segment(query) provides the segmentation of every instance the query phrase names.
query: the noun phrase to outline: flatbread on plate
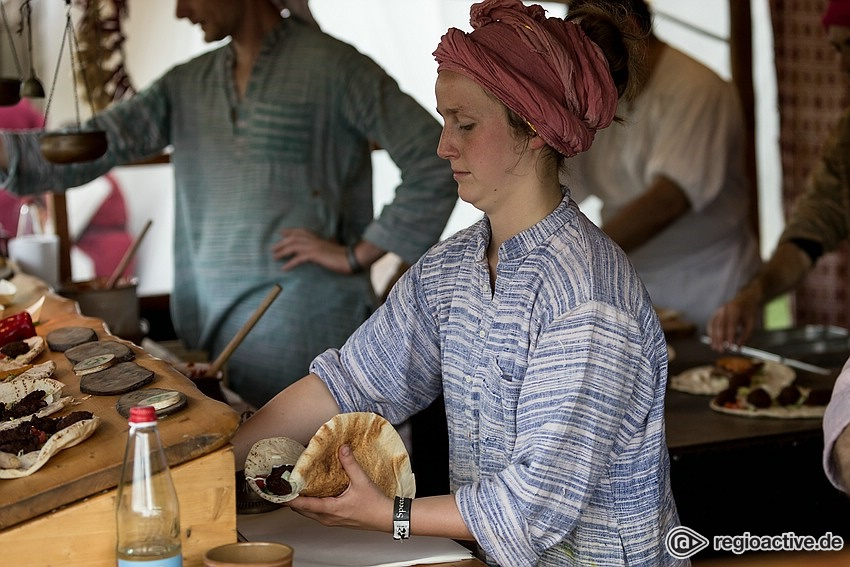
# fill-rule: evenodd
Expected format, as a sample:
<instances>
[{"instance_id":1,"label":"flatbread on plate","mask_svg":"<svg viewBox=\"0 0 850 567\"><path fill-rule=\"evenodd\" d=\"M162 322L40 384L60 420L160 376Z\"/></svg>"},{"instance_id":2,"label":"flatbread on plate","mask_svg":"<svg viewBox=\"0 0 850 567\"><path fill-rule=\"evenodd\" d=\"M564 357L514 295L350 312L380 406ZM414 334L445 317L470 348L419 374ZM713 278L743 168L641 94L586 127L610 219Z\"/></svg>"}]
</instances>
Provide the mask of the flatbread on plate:
<instances>
[{"instance_id":1,"label":"flatbread on plate","mask_svg":"<svg viewBox=\"0 0 850 567\"><path fill-rule=\"evenodd\" d=\"M811 394L812 388L798 387L802 395L798 403L782 406L776 400L776 393L768 390L774 403L768 407L757 407L747 401L747 396L753 388L739 388L736 393L736 398L734 402L723 404L719 403L715 397L708 403L711 409L720 413L744 417L755 418L798 419L807 419L822 418L825 412L826 405L805 405L805 400Z\"/></svg>"},{"instance_id":2,"label":"flatbread on plate","mask_svg":"<svg viewBox=\"0 0 850 567\"><path fill-rule=\"evenodd\" d=\"M13 370L29 364L31 362L44 351L44 339L38 335L22 340L30 347L27 352L15 357L7 357L0 354L0 371Z\"/></svg>"},{"instance_id":3,"label":"flatbread on plate","mask_svg":"<svg viewBox=\"0 0 850 567\"><path fill-rule=\"evenodd\" d=\"M49 378L55 370L56 366L52 359L43 363L35 365L26 365L14 370L10 370L0 371L0 383L21 378L22 379L26 378L33 379Z\"/></svg>"},{"instance_id":4,"label":"flatbread on plate","mask_svg":"<svg viewBox=\"0 0 850 567\"><path fill-rule=\"evenodd\" d=\"M61 393L64 386L62 382L49 378L31 378L19 377L11 381L0 383L0 402L4 403L7 407L21 400L30 393L39 389L46 393L45 399L47 406L42 408L33 415L44 417L54 413L68 405L73 400L70 396L62 397ZM16 427L22 420L29 419L30 415L5 421L0 421L0 431Z\"/></svg>"},{"instance_id":5,"label":"flatbread on plate","mask_svg":"<svg viewBox=\"0 0 850 567\"><path fill-rule=\"evenodd\" d=\"M261 497L276 503L286 502L300 495L324 497L340 495L347 487L350 481L339 460L338 453L340 447L345 444L350 446L358 463L385 494L389 496L413 497L415 493L415 481L406 447L392 424L379 415L369 412L353 412L338 415L322 425L305 448L294 440L282 437L259 440L251 449L245 463L245 474L249 484ZM274 494L258 485L271 471L274 466L294 465L288 479L293 491L285 495Z\"/></svg>"},{"instance_id":6,"label":"flatbread on plate","mask_svg":"<svg viewBox=\"0 0 850 567\"><path fill-rule=\"evenodd\" d=\"M38 470L54 455L64 449L77 445L92 435L100 423L100 419L93 415L91 419L78 421L50 436L39 451L34 451L20 455L11 455L7 453L0 453L0 479L8 479L24 477L32 474Z\"/></svg>"},{"instance_id":7,"label":"flatbread on plate","mask_svg":"<svg viewBox=\"0 0 850 567\"><path fill-rule=\"evenodd\" d=\"M729 380L728 376L717 370L714 365L705 365L689 369L671 377L669 383L671 389L682 392L699 395L716 395L729 387ZM751 387L764 386L772 390L778 391L794 382L796 375L795 370L786 365L772 361L763 361L763 367L752 376Z\"/></svg>"}]
</instances>

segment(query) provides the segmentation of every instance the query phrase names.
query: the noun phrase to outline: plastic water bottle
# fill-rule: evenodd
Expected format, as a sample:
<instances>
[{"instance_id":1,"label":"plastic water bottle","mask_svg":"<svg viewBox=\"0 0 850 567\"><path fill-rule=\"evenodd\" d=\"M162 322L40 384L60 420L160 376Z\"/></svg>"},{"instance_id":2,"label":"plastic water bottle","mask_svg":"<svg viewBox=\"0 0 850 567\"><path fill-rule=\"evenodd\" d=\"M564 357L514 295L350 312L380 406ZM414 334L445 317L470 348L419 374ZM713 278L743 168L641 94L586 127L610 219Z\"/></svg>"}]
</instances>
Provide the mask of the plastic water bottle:
<instances>
[{"instance_id":1,"label":"plastic water bottle","mask_svg":"<svg viewBox=\"0 0 850 567\"><path fill-rule=\"evenodd\" d=\"M130 407L129 422L129 433L117 495L116 514L117 540L117 567L182 567L182 555L178 500L161 442L154 408L150 406Z\"/></svg>"}]
</instances>

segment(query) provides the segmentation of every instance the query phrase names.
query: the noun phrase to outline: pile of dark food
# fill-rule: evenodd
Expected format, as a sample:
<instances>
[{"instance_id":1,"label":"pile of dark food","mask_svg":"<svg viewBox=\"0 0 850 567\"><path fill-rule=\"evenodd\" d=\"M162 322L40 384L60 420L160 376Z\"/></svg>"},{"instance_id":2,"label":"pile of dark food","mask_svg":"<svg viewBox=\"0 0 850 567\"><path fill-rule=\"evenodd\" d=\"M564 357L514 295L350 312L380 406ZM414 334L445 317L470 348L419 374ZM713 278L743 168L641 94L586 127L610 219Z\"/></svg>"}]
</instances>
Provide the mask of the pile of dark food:
<instances>
[{"instance_id":1,"label":"pile of dark food","mask_svg":"<svg viewBox=\"0 0 850 567\"><path fill-rule=\"evenodd\" d=\"M47 393L43 390L34 390L17 402L9 403L0 402L0 421L8 421L20 418L36 413L41 409L48 406L46 399Z\"/></svg>"},{"instance_id":2,"label":"pile of dark food","mask_svg":"<svg viewBox=\"0 0 850 567\"><path fill-rule=\"evenodd\" d=\"M92 419L94 415L88 411L76 411L60 418L42 417L34 416L32 419L22 422L15 427L0 431L0 451L16 455L37 451L44 445L51 436L77 422Z\"/></svg>"}]
</instances>

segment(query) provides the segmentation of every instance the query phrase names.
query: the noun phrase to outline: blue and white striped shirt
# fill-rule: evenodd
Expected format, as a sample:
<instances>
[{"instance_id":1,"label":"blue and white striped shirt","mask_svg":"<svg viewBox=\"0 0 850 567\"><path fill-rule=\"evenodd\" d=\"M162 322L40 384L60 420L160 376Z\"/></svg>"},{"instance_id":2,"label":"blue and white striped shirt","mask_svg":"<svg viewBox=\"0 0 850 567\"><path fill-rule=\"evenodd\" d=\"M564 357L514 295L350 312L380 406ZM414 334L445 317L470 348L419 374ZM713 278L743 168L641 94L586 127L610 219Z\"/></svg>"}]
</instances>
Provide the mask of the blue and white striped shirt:
<instances>
[{"instance_id":1,"label":"blue and white striped shirt","mask_svg":"<svg viewBox=\"0 0 850 567\"><path fill-rule=\"evenodd\" d=\"M663 408L667 371L666 343L648 295L623 252L579 211L568 195L559 207L541 222L502 244L495 287L491 292L486 256L490 233L487 218L434 247L398 282L385 305L354 333L340 351L330 349L315 360L311 369L326 382L343 411L375 411L397 424L428 405L441 391L445 394L450 446L451 485L462 517L492 564L514 567L528 565L665 565L677 563L664 551L663 538L678 521L669 481L669 459L665 441Z\"/></svg>"}]
</instances>

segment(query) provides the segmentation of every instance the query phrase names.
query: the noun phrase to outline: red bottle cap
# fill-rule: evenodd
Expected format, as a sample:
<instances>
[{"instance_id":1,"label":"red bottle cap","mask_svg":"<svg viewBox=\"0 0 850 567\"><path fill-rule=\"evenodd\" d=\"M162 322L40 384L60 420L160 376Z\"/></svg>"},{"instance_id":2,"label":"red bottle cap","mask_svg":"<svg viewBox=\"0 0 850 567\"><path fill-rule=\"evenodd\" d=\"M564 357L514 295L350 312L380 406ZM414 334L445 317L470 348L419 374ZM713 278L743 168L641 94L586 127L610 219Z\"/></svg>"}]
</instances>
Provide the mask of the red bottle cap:
<instances>
[{"instance_id":1,"label":"red bottle cap","mask_svg":"<svg viewBox=\"0 0 850 567\"><path fill-rule=\"evenodd\" d=\"M135 406L130 408L129 413L129 423L148 423L156 421L156 414L153 406Z\"/></svg>"}]
</instances>

